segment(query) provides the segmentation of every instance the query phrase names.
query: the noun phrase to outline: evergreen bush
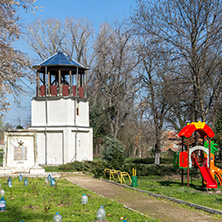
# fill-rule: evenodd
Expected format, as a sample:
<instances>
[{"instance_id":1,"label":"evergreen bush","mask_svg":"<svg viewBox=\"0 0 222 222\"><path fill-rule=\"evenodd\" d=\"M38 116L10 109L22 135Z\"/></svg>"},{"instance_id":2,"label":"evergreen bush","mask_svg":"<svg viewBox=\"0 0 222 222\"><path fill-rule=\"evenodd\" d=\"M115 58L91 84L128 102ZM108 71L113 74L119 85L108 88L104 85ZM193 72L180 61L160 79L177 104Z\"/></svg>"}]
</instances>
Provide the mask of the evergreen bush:
<instances>
[{"instance_id":1,"label":"evergreen bush","mask_svg":"<svg viewBox=\"0 0 222 222\"><path fill-rule=\"evenodd\" d=\"M118 139L109 137L105 137L104 140L104 144L102 148L102 159L107 163L108 167L112 169L121 170L123 165L125 161L124 150L123 144Z\"/></svg>"}]
</instances>

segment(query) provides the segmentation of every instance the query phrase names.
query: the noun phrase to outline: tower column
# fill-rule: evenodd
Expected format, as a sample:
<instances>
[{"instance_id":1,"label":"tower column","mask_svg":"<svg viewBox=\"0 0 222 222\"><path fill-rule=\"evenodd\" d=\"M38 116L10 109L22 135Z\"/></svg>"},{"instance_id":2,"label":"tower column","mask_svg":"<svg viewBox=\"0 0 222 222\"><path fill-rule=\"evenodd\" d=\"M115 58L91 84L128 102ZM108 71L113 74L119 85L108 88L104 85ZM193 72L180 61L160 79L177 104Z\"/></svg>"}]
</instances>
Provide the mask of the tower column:
<instances>
[{"instance_id":1,"label":"tower column","mask_svg":"<svg viewBox=\"0 0 222 222\"><path fill-rule=\"evenodd\" d=\"M87 90L86 88L87 86L88 88L88 77L87 73L88 75L87 69L84 74L85 78L84 77L84 90L86 98L88 95L86 94ZM86 87L85 86L86 85Z\"/></svg>"},{"instance_id":2,"label":"tower column","mask_svg":"<svg viewBox=\"0 0 222 222\"><path fill-rule=\"evenodd\" d=\"M48 92L47 90L49 96L51 93L51 76L49 70L48 73Z\"/></svg>"},{"instance_id":3,"label":"tower column","mask_svg":"<svg viewBox=\"0 0 222 222\"><path fill-rule=\"evenodd\" d=\"M78 93L79 89L79 79L78 68L77 66L76 73L76 97L80 96L79 95L79 91Z\"/></svg>"},{"instance_id":4,"label":"tower column","mask_svg":"<svg viewBox=\"0 0 222 222\"><path fill-rule=\"evenodd\" d=\"M69 73L69 83L70 81L69 88L69 95L71 96L72 80L72 70L70 70Z\"/></svg>"},{"instance_id":5,"label":"tower column","mask_svg":"<svg viewBox=\"0 0 222 222\"><path fill-rule=\"evenodd\" d=\"M44 72L43 74L43 85L45 86L46 85L45 74Z\"/></svg>"},{"instance_id":6,"label":"tower column","mask_svg":"<svg viewBox=\"0 0 222 222\"><path fill-rule=\"evenodd\" d=\"M37 72L37 83L36 96L39 97L40 93L40 89L39 76L39 72Z\"/></svg>"},{"instance_id":7,"label":"tower column","mask_svg":"<svg viewBox=\"0 0 222 222\"><path fill-rule=\"evenodd\" d=\"M58 71L59 75L59 97L61 94L61 70Z\"/></svg>"}]
</instances>

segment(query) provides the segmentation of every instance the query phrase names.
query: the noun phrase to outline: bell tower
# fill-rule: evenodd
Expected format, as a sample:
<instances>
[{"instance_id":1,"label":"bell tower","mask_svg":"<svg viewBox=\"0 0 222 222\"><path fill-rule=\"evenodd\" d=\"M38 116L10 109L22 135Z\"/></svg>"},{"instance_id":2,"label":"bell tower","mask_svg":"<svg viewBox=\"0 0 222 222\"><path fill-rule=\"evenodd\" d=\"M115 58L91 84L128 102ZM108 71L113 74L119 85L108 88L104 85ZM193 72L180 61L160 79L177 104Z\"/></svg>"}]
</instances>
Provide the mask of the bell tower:
<instances>
[{"instance_id":1,"label":"bell tower","mask_svg":"<svg viewBox=\"0 0 222 222\"><path fill-rule=\"evenodd\" d=\"M62 164L76 160L93 160L92 135L92 128L89 127L89 104L85 94L84 85L87 68L82 65L64 53L60 51L39 64L33 67L36 71L37 78L36 96L32 100L32 108L31 129L35 129L37 132L38 159L40 164L55 165Z\"/></svg>"}]
</instances>

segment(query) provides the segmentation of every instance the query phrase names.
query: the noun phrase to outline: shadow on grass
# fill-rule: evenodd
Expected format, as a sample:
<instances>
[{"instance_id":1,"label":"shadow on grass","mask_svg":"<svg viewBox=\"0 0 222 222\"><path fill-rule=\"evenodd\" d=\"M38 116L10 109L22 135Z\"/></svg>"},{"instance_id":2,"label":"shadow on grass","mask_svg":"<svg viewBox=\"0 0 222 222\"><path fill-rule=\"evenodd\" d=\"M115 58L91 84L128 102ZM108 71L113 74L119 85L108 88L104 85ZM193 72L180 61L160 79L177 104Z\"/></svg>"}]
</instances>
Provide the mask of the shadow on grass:
<instances>
[{"instance_id":1,"label":"shadow on grass","mask_svg":"<svg viewBox=\"0 0 222 222\"><path fill-rule=\"evenodd\" d=\"M1 221L9 221L9 220L13 222L14 221L18 221L22 216L22 211L16 206L10 206L12 207L7 207L6 209L7 211L2 214L1 217Z\"/></svg>"},{"instance_id":2,"label":"shadow on grass","mask_svg":"<svg viewBox=\"0 0 222 222\"><path fill-rule=\"evenodd\" d=\"M158 181L158 182L161 186L172 187L172 188L176 186L181 186L182 188L181 182L179 181ZM205 189L202 185L198 185L190 184L189 186L194 189L200 191L205 191ZM188 184L184 183L183 187L186 187L187 185Z\"/></svg>"},{"instance_id":3,"label":"shadow on grass","mask_svg":"<svg viewBox=\"0 0 222 222\"><path fill-rule=\"evenodd\" d=\"M201 185L198 185L190 184L190 187L196 190L201 191L206 191L206 188Z\"/></svg>"},{"instance_id":4,"label":"shadow on grass","mask_svg":"<svg viewBox=\"0 0 222 222\"><path fill-rule=\"evenodd\" d=\"M158 181L159 184L163 186L168 186L179 185L182 183L178 181Z\"/></svg>"},{"instance_id":5,"label":"shadow on grass","mask_svg":"<svg viewBox=\"0 0 222 222\"><path fill-rule=\"evenodd\" d=\"M10 206L12 207L8 207L6 212L1 212L1 217L0 221L3 222L16 222L24 220L25 221L32 221L32 219L38 220L41 221L49 221L47 220L51 221L53 217L53 215L43 213L39 213L29 212L23 213L25 212L21 210L19 206Z\"/></svg>"},{"instance_id":6,"label":"shadow on grass","mask_svg":"<svg viewBox=\"0 0 222 222\"><path fill-rule=\"evenodd\" d=\"M222 198L216 198L216 201L222 203Z\"/></svg>"}]
</instances>

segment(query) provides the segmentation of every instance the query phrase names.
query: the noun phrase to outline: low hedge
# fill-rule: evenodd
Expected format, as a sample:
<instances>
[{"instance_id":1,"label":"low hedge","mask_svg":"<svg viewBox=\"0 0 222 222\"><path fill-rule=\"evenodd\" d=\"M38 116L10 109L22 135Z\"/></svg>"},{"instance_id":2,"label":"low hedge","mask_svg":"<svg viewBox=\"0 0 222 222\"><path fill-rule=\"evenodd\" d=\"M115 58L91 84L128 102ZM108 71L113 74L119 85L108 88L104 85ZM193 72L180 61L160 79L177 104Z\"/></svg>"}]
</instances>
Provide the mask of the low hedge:
<instances>
[{"instance_id":1,"label":"low hedge","mask_svg":"<svg viewBox=\"0 0 222 222\"><path fill-rule=\"evenodd\" d=\"M173 168L173 164L169 165L165 165L161 164L162 165L147 164L127 163L123 165L122 165L120 169L115 169L118 170L128 172L131 176L132 172L132 168L136 169L137 173L137 176L145 176L154 175L163 176L176 174L179 172ZM107 163L101 160L97 161L87 161L79 162L81 161L76 161L69 163L60 166L59 169L63 171L86 171L91 172L93 173L95 177L102 177L106 174L104 174L104 169L107 168L111 168Z\"/></svg>"},{"instance_id":2,"label":"low hedge","mask_svg":"<svg viewBox=\"0 0 222 222\"><path fill-rule=\"evenodd\" d=\"M178 171L174 169L173 165L156 165L138 164L125 164L123 167L124 171L129 172L127 173L132 174L132 170L133 168L136 169L137 175L138 176L145 176L154 175L163 176L177 174L178 172Z\"/></svg>"},{"instance_id":3,"label":"low hedge","mask_svg":"<svg viewBox=\"0 0 222 222\"><path fill-rule=\"evenodd\" d=\"M155 158L153 157L150 157L146 158L131 158L126 160L126 163L144 164L154 164ZM173 158L160 158L160 163L163 164L173 164Z\"/></svg>"},{"instance_id":4,"label":"low hedge","mask_svg":"<svg viewBox=\"0 0 222 222\"><path fill-rule=\"evenodd\" d=\"M97 162L91 161L76 161L62 165L59 166L59 169L63 171L87 171L91 172L93 168L94 169L97 166L98 162L97 160Z\"/></svg>"}]
</instances>

